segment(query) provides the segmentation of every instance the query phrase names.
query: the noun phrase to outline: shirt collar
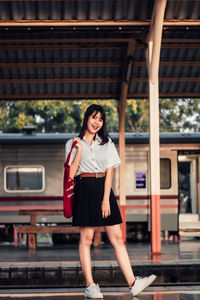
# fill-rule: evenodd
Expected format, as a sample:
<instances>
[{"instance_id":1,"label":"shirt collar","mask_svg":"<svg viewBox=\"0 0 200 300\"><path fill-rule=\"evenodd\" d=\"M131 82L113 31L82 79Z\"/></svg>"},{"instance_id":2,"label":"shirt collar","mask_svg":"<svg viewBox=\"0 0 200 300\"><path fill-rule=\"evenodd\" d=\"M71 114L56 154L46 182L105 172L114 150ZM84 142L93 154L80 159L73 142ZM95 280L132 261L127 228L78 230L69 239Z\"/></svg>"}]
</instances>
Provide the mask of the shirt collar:
<instances>
[{"instance_id":1,"label":"shirt collar","mask_svg":"<svg viewBox=\"0 0 200 300\"><path fill-rule=\"evenodd\" d=\"M102 141L102 140L98 134L96 134L94 139L93 143L98 143L99 145ZM83 141L84 140L88 143L85 137L83 137Z\"/></svg>"},{"instance_id":2,"label":"shirt collar","mask_svg":"<svg viewBox=\"0 0 200 300\"><path fill-rule=\"evenodd\" d=\"M95 138L96 142L97 140L99 144L103 141L102 140L98 134L96 134Z\"/></svg>"}]
</instances>

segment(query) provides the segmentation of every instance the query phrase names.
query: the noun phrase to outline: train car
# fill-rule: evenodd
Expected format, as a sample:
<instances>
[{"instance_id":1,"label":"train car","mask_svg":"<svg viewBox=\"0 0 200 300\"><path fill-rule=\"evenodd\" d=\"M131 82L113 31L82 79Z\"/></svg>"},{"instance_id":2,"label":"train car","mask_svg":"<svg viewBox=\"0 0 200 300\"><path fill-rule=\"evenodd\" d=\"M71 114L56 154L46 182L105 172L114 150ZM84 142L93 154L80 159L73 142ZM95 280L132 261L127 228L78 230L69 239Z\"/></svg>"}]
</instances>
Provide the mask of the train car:
<instances>
[{"instance_id":1,"label":"train car","mask_svg":"<svg viewBox=\"0 0 200 300\"><path fill-rule=\"evenodd\" d=\"M0 238L11 239L12 225L29 223L29 217L19 215L19 210L53 209L62 209L62 193L65 152L65 144L67 140L75 136L75 134L36 134L28 131L23 134L0 134L0 176L1 180L0 203L0 224L4 231ZM161 195L161 232L172 232L177 235L188 224L191 234L198 235L200 224L199 218L200 210L200 134L160 133L160 173ZM149 154L149 135L145 133L126 133L126 201L127 237L134 240L144 240L149 238L150 225ZM61 216L38 216L38 223L49 223L62 224L72 221ZM113 188L116 195L119 200L119 167L114 172ZM111 134L111 137L118 148L118 134Z\"/></svg>"}]
</instances>

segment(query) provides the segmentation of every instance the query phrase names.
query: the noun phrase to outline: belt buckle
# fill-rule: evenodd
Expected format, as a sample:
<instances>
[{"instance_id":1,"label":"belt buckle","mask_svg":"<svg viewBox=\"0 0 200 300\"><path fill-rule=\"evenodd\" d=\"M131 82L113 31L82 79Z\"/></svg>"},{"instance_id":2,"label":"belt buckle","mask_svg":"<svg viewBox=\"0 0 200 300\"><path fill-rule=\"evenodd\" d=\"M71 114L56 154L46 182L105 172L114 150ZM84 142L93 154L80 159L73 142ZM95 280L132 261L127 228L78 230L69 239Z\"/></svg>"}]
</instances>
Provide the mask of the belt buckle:
<instances>
[{"instance_id":1,"label":"belt buckle","mask_svg":"<svg viewBox=\"0 0 200 300\"><path fill-rule=\"evenodd\" d=\"M96 173L96 178L101 178L102 177L102 173Z\"/></svg>"}]
</instances>

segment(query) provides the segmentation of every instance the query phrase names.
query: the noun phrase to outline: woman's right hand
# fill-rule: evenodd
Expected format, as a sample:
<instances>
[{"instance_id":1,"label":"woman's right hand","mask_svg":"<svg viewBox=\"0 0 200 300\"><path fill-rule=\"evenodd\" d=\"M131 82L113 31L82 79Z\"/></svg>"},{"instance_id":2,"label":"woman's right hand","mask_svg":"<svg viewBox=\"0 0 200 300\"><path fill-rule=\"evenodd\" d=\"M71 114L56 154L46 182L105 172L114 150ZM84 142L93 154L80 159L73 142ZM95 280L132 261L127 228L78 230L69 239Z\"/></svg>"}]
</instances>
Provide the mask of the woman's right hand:
<instances>
[{"instance_id":1,"label":"woman's right hand","mask_svg":"<svg viewBox=\"0 0 200 300\"><path fill-rule=\"evenodd\" d=\"M82 152L82 144L80 138L76 137L78 138L74 138L74 140L72 140L77 142L76 146L80 152L81 150Z\"/></svg>"},{"instance_id":2,"label":"woman's right hand","mask_svg":"<svg viewBox=\"0 0 200 300\"><path fill-rule=\"evenodd\" d=\"M80 139L79 138L75 138L74 137L73 142L75 141L78 143L74 146L78 148L77 149L75 157L71 164L70 168L70 172L69 176L71 179L75 179L74 178L77 172L79 165L82 153L82 144Z\"/></svg>"}]
</instances>

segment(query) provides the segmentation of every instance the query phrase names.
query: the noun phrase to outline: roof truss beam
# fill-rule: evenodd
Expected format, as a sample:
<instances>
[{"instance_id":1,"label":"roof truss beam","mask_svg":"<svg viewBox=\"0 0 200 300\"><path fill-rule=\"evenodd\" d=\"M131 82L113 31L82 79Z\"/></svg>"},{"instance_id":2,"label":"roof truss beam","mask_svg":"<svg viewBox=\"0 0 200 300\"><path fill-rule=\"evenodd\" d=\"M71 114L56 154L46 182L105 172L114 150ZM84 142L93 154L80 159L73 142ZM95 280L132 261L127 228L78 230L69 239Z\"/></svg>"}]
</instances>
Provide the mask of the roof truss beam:
<instances>
[{"instance_id":1,"label":"roof truss beam","mask_svg":"<svg viewBox=\"0 0 200 300\"><path fill-rule=\"evenodd\" d=\"M120 62L112 61L108 62L107 61L103 62L47 62L32 62L34 63L27 62L23 63L19 62L20 63L0 63L0 68L7 68L18 67L16 68L25 67L103 67L121 67L124 65ZM161 61L160 64L162 66L200 66L200 61ZM134 67L141 67L146 66L146 62L144 61L137 61L135 62L134 63Z\"/></svg>"},{"instance_id":2,"label":"roof truss beam","mask_svg":"<svg viewBox=\"0 0 200 300\"><path fill-rule=\"evenodd\" d=\"M52 49L59 50L63 50L70 49L68 50L75 49L98 49L122 49L126 47L126 44L118 44L116 43L115 45L111 44L101 44L95 43L97 44L76 44L60 45L56 44L52 45L53 44L45 45L1 45L1 50L47 50ZM177 48L181 49L188 48L186 49L193 48L198 48L199 50L200 44L196 43L197 44L185 44L177 43L179 44L174 44L170 43L172 44L162 44L162 49L167 48ZM138 44L136 44L136 48L146 48L146 45Z\"/></svg>"},{"instance_id":3,"label":"roof truss beam","mask_svg":"<svg viewBox=\"0 0 200 300\"><path fill-rule=\"evenodd\" d=\"M90 82L101 83L116 83L121 81L121 78L115 78L107 77L105 78L101 77L103 78L6 78L0 79L0 83L6 84L13 83L71 83L75 82L84 83ZM180 78L174 77L159 78L160 83L161 82L200 82L200 77L178 77ZM143 78L138 77L140 78L132 78L131 77L130 82L147 82L148 78L143 77Z\"/></svg>"},{"instance_id":4,"label":"roof truss beam","mask_svg":"<svg viewBox=\"0 0 200 300\"><path fill-rule=\"evenodd\" d=\"M10 67L8 68L17 67L17 68L24 67L113 67L121 67L123 64L121 62L111 61L109 62L38 62L28 63L30 62L24 63L0 63L0 68L5 68Z\"/></svg>"},{"instance_id":5,"label":"roof truss beam","mask_svg":"<svg viewBox=\"0 0 200 300\"><path fill-rule=\"evenodd\" d=\"M66 99L70 100L77 99L87 99L85 98L92 99L118 99L119 95L116 93L84 93L62 93L64 94L58 93L51 93L47 94L37 93L27 94L23 93L17 94L18 93L14 94L0 94L0 99L3 100L26 100L49 99ZM159 93L159 97L162 98L168 97L168 98L172 97L181 98L181 97L188 98L199 98L200 96L200 91L195 91L197 92L191 91L193 92L167 92ZM147 99L149 95L148 95L147 91L142 93L138 92L139 93L128 93L127 98L131 99L132 98L137 99L141 98L141 100L143 99Z\"/></svg>"},{"instance_id":6,"label":"roof truss beam","mask_svg":"<svg viewBox=\"0 0 200 300\"><path fill-rule=\"evenodd\" d=\"M96 44L103 43L114 43L112 42L121 43L127 43L132 39L140 39L140 37L145 44L145 38L147 34L141 33L139 34L131 34L131 39L129 38L86 38L78 38L80 39L74 38L66 38L58 39L60 38L50 39L16 39L18 38L10 39L0 39L0 43L4 44L10 44L14 43L15 45L18 43L28 44L29 43L33 44L37 43L44 44L48 43L52 44L61 43L73 44L77 44L88 43L86 44L93 43L98 43ZM187 39L185 38L181 39L173 38L175 39L166 38L162 40L162 44L169 43L195 43L200 44L200 39L192 39L194 38Z\"/></svg>"},{"instance_id":7,"label":"roof truss beam","mask_svg":"<svg viewBox=\"0 0 200 300\"><path fill-rule=\"evenodd\" d=\"M151 24L151 20L140 21L124 20L118 20L114 21L112 20L108 21L104 20L77 20L79 21L73 20L20 20L12 21L4 20L6 21L2 20L0 22L0 27L38 27L36 26L43 27L75 27L73 28L80 27L111 27L126 26L124 27L130 26L128 27L135 26L148 26ZM182 19L177 20L171 19L173 20L164 20L163 25L166 26L199 26L200 24L200 20Z\"/></svg>"}]
</instances>

